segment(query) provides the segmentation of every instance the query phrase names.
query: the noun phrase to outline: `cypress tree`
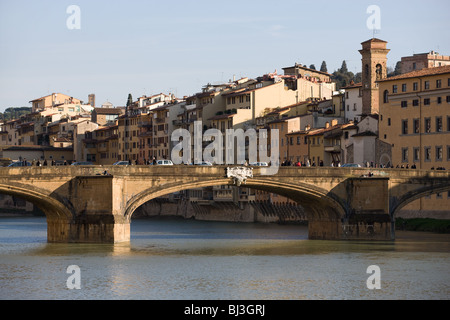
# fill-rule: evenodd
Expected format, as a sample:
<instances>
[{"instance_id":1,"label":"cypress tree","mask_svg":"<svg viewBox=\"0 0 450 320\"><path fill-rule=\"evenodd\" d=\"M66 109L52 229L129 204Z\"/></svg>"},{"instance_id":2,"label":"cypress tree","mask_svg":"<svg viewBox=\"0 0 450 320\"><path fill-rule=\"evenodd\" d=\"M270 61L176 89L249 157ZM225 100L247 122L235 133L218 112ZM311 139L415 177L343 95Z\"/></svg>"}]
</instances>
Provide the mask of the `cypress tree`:
<instances>
[{"instance_id":1,"label":"cypress tree","mask_svg":"<svg viewBox=\"0 0 450 320\"><path fill-rule=\"evenodd\" d=\"M321 72L328 72L327 70L327 66L325 61L323 61L320 69Z\"/></svg>"}]
</instances>

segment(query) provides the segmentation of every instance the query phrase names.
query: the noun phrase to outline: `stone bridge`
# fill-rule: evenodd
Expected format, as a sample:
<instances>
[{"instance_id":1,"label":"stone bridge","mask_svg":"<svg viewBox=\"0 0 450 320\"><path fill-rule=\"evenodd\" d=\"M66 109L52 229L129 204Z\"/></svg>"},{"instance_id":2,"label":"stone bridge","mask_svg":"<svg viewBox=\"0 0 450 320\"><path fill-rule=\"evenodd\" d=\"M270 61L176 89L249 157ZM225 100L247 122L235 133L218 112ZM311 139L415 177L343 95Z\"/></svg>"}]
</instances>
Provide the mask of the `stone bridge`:
<instances>
[{"instance_id":1,"label":"stone bridge","mask_svg":"<svg viewBox=\"0 0 450 320\"><path fill-rule=\"evenodd\" d=\"M430 171L395 169L304 167L280 167L276 175L265 175L260 172L265 169L244 167L243 170L251 170L251 175L244 180L225 166L181 166L77 166L0 168L0 193L18 196L33 203L43 211L47 218L48 242L85 242L112 243L130 240L130 222L134 211L145 202L163 195L187 189L219 185L235 185L241 183L247 187L272 192L291 198L303 206L307 214L309 239L340 240L351 239L370 240L391 240L395 239L394 222L396 213L409 202L430 194L450 190L450 175L448 171Z\"/></svg>"}]
</instances>

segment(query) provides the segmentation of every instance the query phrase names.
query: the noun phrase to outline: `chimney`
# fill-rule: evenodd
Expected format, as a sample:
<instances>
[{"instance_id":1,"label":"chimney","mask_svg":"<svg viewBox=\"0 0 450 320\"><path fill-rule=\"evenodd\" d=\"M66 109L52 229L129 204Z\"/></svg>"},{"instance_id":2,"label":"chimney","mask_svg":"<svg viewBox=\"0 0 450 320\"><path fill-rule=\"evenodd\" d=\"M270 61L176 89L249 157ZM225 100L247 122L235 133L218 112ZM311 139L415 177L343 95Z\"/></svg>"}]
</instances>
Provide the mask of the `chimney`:
<instances>
[{"instance_id":1,"label":"chimney","mask_svg":"<svg viewBox=\"0 0 450 320\"><path fill-rule=\"evenodd\" d=\"M331 122L332 127L333 126L336 126L338 124L338 120L337 119L333 119Z\"/></svg>"},{"instance_id":2,"label":"chimney","mask_svg":"<svg viewBox=\"0 0 450 320\"><path fill-rule=\"evenodd\" d=\"M330 127L330 123L327 121L325 125L325 127L326 129Z\"/></svg>"}]
</instances>

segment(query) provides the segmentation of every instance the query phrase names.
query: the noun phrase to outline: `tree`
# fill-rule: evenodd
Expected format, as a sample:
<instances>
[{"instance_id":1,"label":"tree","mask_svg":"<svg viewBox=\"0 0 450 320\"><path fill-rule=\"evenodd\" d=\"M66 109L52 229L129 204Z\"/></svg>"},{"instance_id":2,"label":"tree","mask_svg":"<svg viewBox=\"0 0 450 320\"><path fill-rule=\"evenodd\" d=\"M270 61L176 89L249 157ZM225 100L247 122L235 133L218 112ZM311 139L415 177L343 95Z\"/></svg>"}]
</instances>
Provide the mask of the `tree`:
<instances>
[{"instance_id":1,"label":"tree","mask_svg":"<svg viewBox=\"0 0 450 320\"><path fill-rule=\"evenodd\" d=\"M129 107L132 105L133 101L131 93L129 93L127 102L126 106Z\"/></svg>"},{"instance_id":2,"label":"tree","mask_svg":"<svg viewBox=\"0 0 450 320\"><path fill-rule=\"evenodd\" d=\"M327 66L325 61L323 61L320 69L321 72L328 72L327 70Z\"/></svg>"},{"instance_id":3,"label":"tree","mask_svg":"<svg viewBox=\"0 0 450 320\"><path fill-rule=\"evenodd\" d=\"M309 68L315 70L316 70L316 68L314 64L311 64Z\"/></svg>"},{"instance_id":4,"label":"tree","mask_svg":"<svg viewBox=\"0 0 450 320\"><path fill-rule=\"evenodd\" d=\"M392 72L392 68L388 68L387 77L391 77L393 76L400 75L401 73L401 61L398 61L396 64L395 68Z\"/></svg>"},{"instance_id":5,"label":"tree","mask_svg":"<svg viewBox=\"0 0 450 320\"><path fill-rule=\"evenodd\" d=\"M339 71L342 73L348 73L347 65L345 60L344 60Z\"/></svg>"}]
</instances>

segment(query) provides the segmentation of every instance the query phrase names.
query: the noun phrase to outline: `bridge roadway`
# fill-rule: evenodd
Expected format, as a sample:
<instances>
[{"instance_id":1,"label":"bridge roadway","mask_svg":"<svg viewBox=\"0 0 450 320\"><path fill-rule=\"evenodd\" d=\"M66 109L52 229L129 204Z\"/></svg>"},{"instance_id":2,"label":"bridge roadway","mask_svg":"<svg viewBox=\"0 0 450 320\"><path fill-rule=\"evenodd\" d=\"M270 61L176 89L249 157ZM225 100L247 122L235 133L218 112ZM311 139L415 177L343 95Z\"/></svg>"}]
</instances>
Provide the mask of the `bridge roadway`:
<instances>
[{"instance_id":1,"label":"bridge roadway","mask_svg":"<svg viewBox=\"0 0 450 320\"><path fill-rule=\"evenodd\" d=\"M159 196L187 189L220 185L235 185L240 181L234 176L229 176L228 166L180 166L77 166L0 168L0 193L18 196L35 204L47 215L48 242L85 242L110 243L130 241L130 223L133 213L140 205ZM408 203L426 195L450 190L450 171L427 171L407 169L341 168L323 167L280 167L276 175L263 175L260 167L254 167L251 176L242 182L243 186L284 195L296 201L304 207L308 218L309 239L341 240L352 239L395 240L394 223L396 213Z\"/></svg>"}]
</instances>

